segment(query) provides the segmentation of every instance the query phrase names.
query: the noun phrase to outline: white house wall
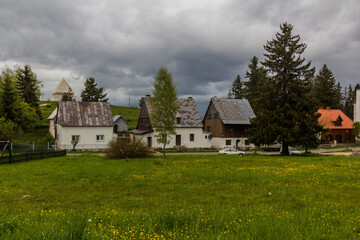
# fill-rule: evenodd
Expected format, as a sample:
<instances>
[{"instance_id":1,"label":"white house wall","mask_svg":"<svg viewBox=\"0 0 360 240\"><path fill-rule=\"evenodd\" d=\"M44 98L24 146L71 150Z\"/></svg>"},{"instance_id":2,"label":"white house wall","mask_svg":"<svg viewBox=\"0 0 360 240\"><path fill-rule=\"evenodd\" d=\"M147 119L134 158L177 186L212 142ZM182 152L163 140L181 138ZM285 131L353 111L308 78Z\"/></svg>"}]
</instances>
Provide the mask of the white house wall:
<instances>
[{"instance_id":1,"label":"white house wall","mask_svg":"<svg viewBox=\"0 0 360 240\"><path fill-rule=\"evenodd\" d=\"M72 149L71 139L73 135L80 135L80 140L75 149L92 149L94 150L108 148L108 143L114 136L113 131L113 127L63 127L57 124L57 147L64 149ZM104 135L104 141L97 141L96 138L97 135Z\"/></svg>"},{"instance_id":2,"label":"white house wall","mask_svg":"<svg viewBox=\"0 0 360 240\"><path fill-rule=\"evenodd\" d=\"M245 145L245 141L248 139L246 138L213 138L212 137L211 142L212 147L218 148L231 147L244 147ZM229 140L231 141L231 143L230 145L226 145L226 141ZM239 142L237 146L236 145L236 141L239 140Z\"/></svg>"},{"instance_id":3,"label":"white house wall","mask_svg":"<svg viewBox=\"0 0 360 240\"><path fill-rule=\"evenodd\" d=\"M209 134L205 133L204 133L202 128L176 128L176 133L177 135L181 135L181 145L179 146L183 146L187 148L210 148L211 146L211 141L212 140L208 139ZM147 141L147 138L150 137L152 138L152 147L155 148L162 148L163 146L157 142L155 137L156 133L152 132L147 134L141 135L142 136L144 141ZM170 144L167 145L166 148L175 148L176 146L176 136L174 135L173 134ZM194 134L194 141L190 141L190 134Z\"/></svg>"},{"instance_id":4,"label":"white house wall","mask_svg":"<svg viewBox=\"0 0 360 240\"><path fill-rule=\"evenodd\" d=\"M354 105L354 122L360 122L360 90L356 90L356 101Z\"/></svg>"}]
</instances>

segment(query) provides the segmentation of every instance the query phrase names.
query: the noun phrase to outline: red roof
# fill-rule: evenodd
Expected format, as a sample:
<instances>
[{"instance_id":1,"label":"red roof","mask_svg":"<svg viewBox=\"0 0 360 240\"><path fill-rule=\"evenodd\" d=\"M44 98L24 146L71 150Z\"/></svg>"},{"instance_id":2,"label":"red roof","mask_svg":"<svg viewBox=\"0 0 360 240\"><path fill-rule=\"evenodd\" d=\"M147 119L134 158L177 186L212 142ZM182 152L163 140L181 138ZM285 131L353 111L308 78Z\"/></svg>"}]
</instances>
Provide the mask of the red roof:
<instances>
[{"instance_id":1,"label":"red roof","mask_svg":"<svg viewBox=\"0 0 360 240\"><path fill-rule=\"evenodd\" d=\"M330 109L329 107L325 109L321 108L317 111L322 115L318 118L320 123L324 128L335 129L352 129L353 127L353 121L348 117L340 110L336 109ZM335 126L335 122L337 122L337 121L341 122L341 125L337 126Z\"/></svg>"}]
</instances>

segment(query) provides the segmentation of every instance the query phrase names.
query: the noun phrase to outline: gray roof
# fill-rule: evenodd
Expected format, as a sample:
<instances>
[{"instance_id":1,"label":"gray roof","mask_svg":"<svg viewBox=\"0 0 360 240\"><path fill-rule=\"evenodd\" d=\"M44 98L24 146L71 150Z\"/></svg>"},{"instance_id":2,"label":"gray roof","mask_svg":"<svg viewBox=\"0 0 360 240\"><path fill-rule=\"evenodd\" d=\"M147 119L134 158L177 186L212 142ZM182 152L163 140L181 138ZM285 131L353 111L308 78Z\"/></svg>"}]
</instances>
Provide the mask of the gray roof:
<instances>
[{"instance_id":1,"label":"gray roof","mask_svg":"<svg viewBox=\"0 0 360 240\"><path fill-rule=\"evenodd\" d=\"M87 102L65 101L61 101L58 105L58 122L61 126L70 127L80 126L95 127L102 127L106 126L110 127L114 126L110 104L106 102Z\"/></svg>"},{"instance_id":2,"label":"gray roof","mask_svg":"<svg viewBox=\"0 0 360 240\"><path fill-rule=\"evenodd\" d=\"M121 118L127 123L125 124L129 124L127 120L121 115L117 115L113 117L113 121L114 123Z\"/></svg>"},{"instance_id":3,"label":"gray roof","mask_svg":"<svg viewBox=\"0 0 360 240\"><path fill-rule=\"evenodd\" d=\"M202 128L203 126L196 104L192 97L187 97L189 98L179 98L175 101L179 106L178 112L176 116L181 118L180 123L181 124L176 124L176 127L197 127ZM144 98L147 110L150 116L153 109L153 106L150 97L146 97Z\"/></svg>"},{"instance_id":4,"label":"gray roof","mask_svg":"<svg viewBox=\"0 0 360 240\"><path fill-rule=\"evenodd\" d=\"M250 119L255 118L255 115L247 99L235 99L217 98L215 97L211 99L211 100L219 114L220 119L222 120L224 124L250 124Z\"/></svg>"}]
</instances>

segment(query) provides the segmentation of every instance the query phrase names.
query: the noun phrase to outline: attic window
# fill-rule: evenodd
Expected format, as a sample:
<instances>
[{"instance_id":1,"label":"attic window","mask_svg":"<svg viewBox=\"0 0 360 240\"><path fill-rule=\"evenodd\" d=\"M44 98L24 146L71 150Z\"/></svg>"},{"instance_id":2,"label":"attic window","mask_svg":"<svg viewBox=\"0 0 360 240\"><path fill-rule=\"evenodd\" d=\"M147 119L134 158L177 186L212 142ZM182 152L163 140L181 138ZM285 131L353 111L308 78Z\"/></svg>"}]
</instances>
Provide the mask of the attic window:
<instances>
[{"instance_id":1,"label":"attic window","mask_svg":"<svg viewBox=\"0 0 360 240\"><path fill-rule=\"evenodd\" d=\"M218 114L214 114L214 119L217 119L218 118Z\"/></svg>"},{"instance_id":2,"label":"attic window","mask_svg":"<svg viewBox=\"0 0 360 240\"><path fill-rule=\"evenodd\" d=\"M339 116L337 120L333 122L334 126L342 126L342 121L343 121L340 116Z\"/></svg>"},{"instance_id":3,"label":"attic window","mask_svg":"<svg viewBox=\"0 0 360 240\"><path fill-rule=\"evenodd\" d=\"M181 117L177 117L176 120L176 124L181 124Z\"/></svg>"},{"instance_id":4,"label":"attic window","mask_svg":"<svg viewBox=\"0 0 360 240\"><path fill-rule=\"evenodd\" d=\"M211 119L212 118L212 114L208 114L208 119Z\"/></svg>"}]
</instances>

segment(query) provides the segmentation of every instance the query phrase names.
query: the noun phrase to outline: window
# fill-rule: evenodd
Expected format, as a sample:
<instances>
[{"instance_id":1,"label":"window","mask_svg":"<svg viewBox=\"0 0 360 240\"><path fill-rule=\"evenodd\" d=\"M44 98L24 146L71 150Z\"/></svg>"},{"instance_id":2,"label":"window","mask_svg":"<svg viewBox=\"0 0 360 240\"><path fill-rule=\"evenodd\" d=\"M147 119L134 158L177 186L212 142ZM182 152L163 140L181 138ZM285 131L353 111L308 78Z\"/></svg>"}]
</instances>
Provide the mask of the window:
<instances>
[{"instance_id":1,"label":"window","mask_svg":"<svg viewBox=\"0 0 360 240\"><path fill-rule=\"evenodd\" d=\"M214 119L217 119L218 118L218 114L214 114Z\"/></svg>"},{"instance_id":2,"label":"window","mask_svg":"<svg viewBox=\"0 0 360 240\"><path fill-rule=\"evenodd\" d=\"M231 145L231 140L226 140L226 145L228 145L226 146Z\"/></svg>"},{"instance_id":3,"label":"window","mask_svg":"<svg viewBox=\"0 0 360 240\"><path fill-rule=\"evenodd\" d=\"M178 117L176 119L176 124L181 124L181 119L182 118Z\"/></svg>"},{"instance_id":4,"label":"window","mask_svg":"<svg viewBox=\"0 0 360 240\"><path fill-rule=\"evenodd\" d=\"M337 120L332 123L336 126L342 126L342 121L343 121L340 116L339 116Z\"/></svg>"},{"instance_id":5,"label":"window","mask_svg":"<svg viewBox=\"0 0 360 240\"><path fill-rule=\"evenodd\" d=\"M207 126L207 131L210 132L210 126Z\"/></svg>"},{"instance_id":6,"label":"window","mask_svg":"<svg viewBox=\"0 0 360 240\"><path fill-rule=\"evenodd\" d=\"M190 134L190 141L194 141L194 134Z\"/></svg>"},{"instance_id":7,"label":"window","mask_svg":"<svg viewBox=\"0 0 360 240\"><path fill-rule=\"evenodd\" d=\"M208 119L211 119L212 118L212 114L208 114Z\"/></svg>"},{"instance_id":8,"label":"window","mask_svg":"<svg viewBox=\"0 0 360 240\"><path fill-rule=\"evenodd\" d=\"M80 135L72 135L71 139L72 141L76 141L80 142Z\"/></svg>"},{"instance_id":9,"label":"window","mask_svg":"<svg viewBox=\"0 0 360 240\"><path fill-rule=\"evenodd\" d=\"M104 141L104 135L96 135L96 141Z\"/></svg>"}]
</instances>

